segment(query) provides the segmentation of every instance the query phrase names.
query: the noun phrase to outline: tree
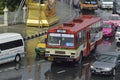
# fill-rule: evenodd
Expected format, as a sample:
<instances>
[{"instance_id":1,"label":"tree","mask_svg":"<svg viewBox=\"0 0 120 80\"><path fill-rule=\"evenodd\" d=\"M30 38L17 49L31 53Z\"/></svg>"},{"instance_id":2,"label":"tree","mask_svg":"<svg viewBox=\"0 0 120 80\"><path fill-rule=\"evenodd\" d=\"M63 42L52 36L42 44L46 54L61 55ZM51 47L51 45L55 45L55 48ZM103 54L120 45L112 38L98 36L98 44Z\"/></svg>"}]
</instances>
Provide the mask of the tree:
<instances>
[{"instance_id":1,"label":"tree","mask_svg":"<svg viewBox=\"0 0 120 80\"><path fill-rule=\"evenodd\" d=\"M0 14L3 14L4 4L4 0L1 0L0 3Z\"/></svg>"},{"instance_id":2,"label":"tree","mask_svg":"<svg viewBox=\"0 0 120 80\"><path fill-rule=\"evenodd\" d=\"M21 1L22 0L6 0L8 9L11 11L13 11L17 9L18 8Z\"/></svg>"},{"instance_id":3,"label":"tree","mask_svg":"<svg viewBox=\"0 0 120 80\"><path fill-rule=\"evenodd\" d=\"M7 8L8 6L9 11L13 11L17 9L18 8L21 1L22 0L1 0L0 3L0 11L2 9L3 10L6 4Z\"/></svg>"}]
</instances>

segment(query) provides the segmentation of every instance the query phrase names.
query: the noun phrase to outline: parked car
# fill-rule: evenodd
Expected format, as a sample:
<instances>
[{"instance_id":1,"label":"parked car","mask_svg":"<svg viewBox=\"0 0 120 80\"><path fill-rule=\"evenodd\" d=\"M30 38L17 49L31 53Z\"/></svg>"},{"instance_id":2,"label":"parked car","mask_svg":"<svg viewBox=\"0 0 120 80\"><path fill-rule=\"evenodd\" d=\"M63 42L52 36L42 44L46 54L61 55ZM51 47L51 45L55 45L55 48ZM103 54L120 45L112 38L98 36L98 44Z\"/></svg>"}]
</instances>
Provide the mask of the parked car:
<instances>
[{"instance_id":1,"label":"parked car","mask_svg":"<svg viewBox=\"0 0 120 80\"><path fill-rule=\"evenodd\" d=\"M113 25L109 23L103 23L102 27L103 37L113 37L115 34L115 29L114 25Z\"/></svg>"},{"instance_id":2,"label":"parked car","mask_svg":"<svg viewBox=\"0 0 120 80\"><path fill-rule=\"evenodd\" d=\"M117 14L111 14L106 21L103 22L109 23L113 23L115 28L117 29L118 26L120 26L120 16Z\"/></svg>"},{"instance_id":3,"label":"parked car","mask_svg":"<svg viewBox=\"0 0 120 80\"><path fill-rule=\"evenodd\" d=\"M91 64L90 69L91 74L94 74L92 73L97 74L110 75L111 75L115 76L116 74L116 72L118 68L119 66L120 68L119 64L120 66L120 53L114 52L107 52L105 53L100 55L96 61Z\"/></svg>"},{"instance_id":4,"label":"parked car","mask_svg":"<svg viewBox=\"0 0 120 80\"><path fill-rule=\"evenodd\" d=\"M115 37L116 41L116 44L119 48L120 46L120 26L119 26L116 31Z\"/></svg>"},{"instance_id":5,"label":"parked car","mask_svg":"<svg viewBox=\"0 0 120 80\"><path fill-rule=\"evenodd\" d=\"M44 55L46 46L46 35L42 37L41 38L37 45L35 49L36 54L39 55Z\"/></svg>"},{"instance_id":6,"label":"parked car","mask_svg":"<svg viewBox=\"0 0 120 80\"><path fill-rule=\"evenodd\" d=\"M120 0L113 0L113 14L120 14Z\"/></svg>"},{"instance_id":7,"label":"parked car","mask_svg":"<svg viewBox=\"0 0 120 80\"><path fill-rule=\"evenodd\" d=\"M100 3L100 8L103 9L113 9L113 0L100 0L99 5Z\"/></svg>"}]
</instances>

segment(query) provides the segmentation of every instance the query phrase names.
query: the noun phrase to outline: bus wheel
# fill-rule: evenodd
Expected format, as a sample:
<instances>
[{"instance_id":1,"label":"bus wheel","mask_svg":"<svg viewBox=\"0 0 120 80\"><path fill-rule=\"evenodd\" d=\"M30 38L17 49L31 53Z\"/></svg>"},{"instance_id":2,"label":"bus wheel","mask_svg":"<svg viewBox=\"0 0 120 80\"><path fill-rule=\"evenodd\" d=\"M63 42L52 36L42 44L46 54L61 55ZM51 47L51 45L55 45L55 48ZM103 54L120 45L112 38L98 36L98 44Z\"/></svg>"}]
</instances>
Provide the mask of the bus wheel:
<instances>
[{"instance_id":1,"label":"bus wheel","mask_svg":"<svg viewBox=\"0 0 120 80\"><path fill-rule=\"evenodd\" d=\"M16 63L20 62L21 58L19 54L17 54L15 58L15 62L18 62Z\"/></svg>"},{"instance_id":2,"label":"bus wheel","mask_svg":"<svg viewBox=\"0 0 120 80\"><path fill-rule=\"evenodd\" d=\"M83 54L82 53L80 54L79 63L82 63L83 58Z\"/></svg>"},{"instance_id":3,"label":"bus wheel","mask_svg":"<svg viewBox=\"0 0 120 80\"><path fill-rule=\"evenodd\" d=\"M97 47L97 43L95 43L94 48L92 51L95 52Z\"/></svg>"},{"instance_id":4,"label":"bus wheel","mask_svg":"<svg viewBox=\"0 0 120 80\"><path fill-rule=\"evenodd\" d=\"M82 52L79 56L79 60L77 61L74 62L76 63L80 63L81 65L83 56Z\"/></svg>"}]
</instances>

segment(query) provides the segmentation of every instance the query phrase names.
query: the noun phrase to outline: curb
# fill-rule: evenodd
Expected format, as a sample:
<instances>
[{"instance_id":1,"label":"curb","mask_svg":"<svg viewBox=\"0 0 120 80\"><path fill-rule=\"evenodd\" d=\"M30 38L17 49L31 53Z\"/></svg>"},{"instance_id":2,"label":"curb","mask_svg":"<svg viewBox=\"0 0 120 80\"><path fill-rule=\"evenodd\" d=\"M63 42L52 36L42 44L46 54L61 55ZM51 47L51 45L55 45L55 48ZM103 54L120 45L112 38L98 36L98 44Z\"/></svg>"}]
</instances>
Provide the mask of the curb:
<instances>
[{"instance_id":1,"label":"curb","mask_svg":"<svg viewBox=\"0 0 120 80\"><path fill-rule=\"evenodd\" d=\"M28 40L39 37L45 35L46 35L47 31L44 31L44 32L37 34L30 36L24 37L24 40Z\"/></svg>"}]
</instances>

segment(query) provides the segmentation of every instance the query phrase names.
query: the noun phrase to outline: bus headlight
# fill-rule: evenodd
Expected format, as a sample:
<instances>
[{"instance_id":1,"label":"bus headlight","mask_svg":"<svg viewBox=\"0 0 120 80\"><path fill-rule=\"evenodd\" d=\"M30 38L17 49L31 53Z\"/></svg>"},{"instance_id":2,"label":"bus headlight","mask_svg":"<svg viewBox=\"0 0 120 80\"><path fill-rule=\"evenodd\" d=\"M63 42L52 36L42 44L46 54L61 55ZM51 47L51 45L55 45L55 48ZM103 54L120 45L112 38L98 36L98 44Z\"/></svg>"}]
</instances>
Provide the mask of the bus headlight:
<instances>
[{"instance_id":1,"label":"bus headlight","mask_svg":"<svg viewBox=\"0 0 120 80\"><path fill-rule=\"evenodd\" d=\"M50 53L50 51L46 51L46 53Z\"/></svg>"}]
</instances>

